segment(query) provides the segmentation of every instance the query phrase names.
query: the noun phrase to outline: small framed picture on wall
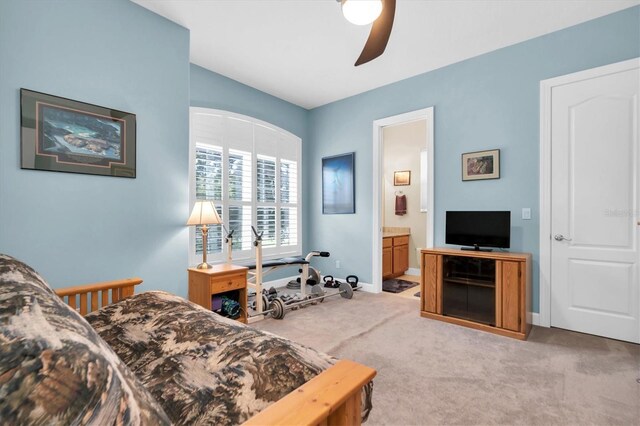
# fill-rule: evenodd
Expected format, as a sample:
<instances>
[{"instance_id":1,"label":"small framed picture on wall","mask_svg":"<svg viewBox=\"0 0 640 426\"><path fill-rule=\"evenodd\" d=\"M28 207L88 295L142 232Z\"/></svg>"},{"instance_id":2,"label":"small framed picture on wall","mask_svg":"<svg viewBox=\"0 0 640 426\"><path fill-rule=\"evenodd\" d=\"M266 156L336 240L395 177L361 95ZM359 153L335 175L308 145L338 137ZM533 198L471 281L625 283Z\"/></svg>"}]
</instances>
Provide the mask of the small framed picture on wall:
<instances>
[{"instance_id":1,"label":"small framed picture on wall","mask_svg":"<svg viewBox=\"0 0 640 426\"><path fill-rule=\"evenodd\" d=\"M394 174L394 186L406 186L410 185L411 179L411 171L395 171Z\"/></svg>"},{"instance_id":2,"label":"small framed picture on wall","mask_svg":"<svg viewBox=\"0 0 640 426\"><path fill-rule=\"evenodd\" d=\"M500 150L498 149L466 153L462 154L462 180L465 181L475 180L498 179L500 178Z\"/></svg>"}]
</instances>

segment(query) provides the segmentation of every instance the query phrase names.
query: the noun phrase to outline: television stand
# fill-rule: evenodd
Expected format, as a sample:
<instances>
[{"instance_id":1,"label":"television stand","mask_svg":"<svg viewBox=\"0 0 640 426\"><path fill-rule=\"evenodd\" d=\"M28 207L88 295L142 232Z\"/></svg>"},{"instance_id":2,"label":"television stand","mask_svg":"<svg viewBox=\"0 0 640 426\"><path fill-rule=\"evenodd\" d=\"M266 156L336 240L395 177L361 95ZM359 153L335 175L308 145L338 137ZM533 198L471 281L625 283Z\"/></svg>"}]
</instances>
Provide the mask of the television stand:
<instances>
[{"instance_id":1,"label":"television stand","mask_svg":"<svg viewBox=\"0 0 640 426\"><path fill-rule=\"evenodd\" d=\"M421 316L468 327L522 340L526 340L531 328L531 253L489 252L478 250L460 250L441 248L421 250Z\"/></svg>"},{"instance_id":2,"label":"television stand","mask_svg":"<svg viewBox=\"0 0 640 426\"><path fill-rule=\"evenodd\" d=\"M474 247L461 247L461 250L466 251L474 251L487 252L491 252L494 250L490 248L480 248L480 246L476 245L472 246Z\"/></svg>"}]
</instances>

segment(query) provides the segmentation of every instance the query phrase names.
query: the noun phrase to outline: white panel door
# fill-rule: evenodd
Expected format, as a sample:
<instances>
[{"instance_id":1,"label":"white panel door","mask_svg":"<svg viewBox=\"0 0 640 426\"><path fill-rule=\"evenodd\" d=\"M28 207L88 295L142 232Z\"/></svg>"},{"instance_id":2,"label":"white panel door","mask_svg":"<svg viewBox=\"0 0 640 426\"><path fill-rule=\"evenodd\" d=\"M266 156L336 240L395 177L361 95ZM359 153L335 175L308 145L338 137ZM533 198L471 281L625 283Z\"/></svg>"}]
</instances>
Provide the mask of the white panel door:
<instances>
[{"instance_id":1,"label":"white panel door","mask_svg":"<svg viewBox=\"0 0 640 426\"><path fill-rule=\"evenodd\" d=\"M551 326L628 341L640 343L640 298L638 237L640 216L638 177L639 151L638 123L639 119L638 101L640 76L638 68L596 76L552 88L551 155L551 193Z\"/></svg>"}]
</instances>

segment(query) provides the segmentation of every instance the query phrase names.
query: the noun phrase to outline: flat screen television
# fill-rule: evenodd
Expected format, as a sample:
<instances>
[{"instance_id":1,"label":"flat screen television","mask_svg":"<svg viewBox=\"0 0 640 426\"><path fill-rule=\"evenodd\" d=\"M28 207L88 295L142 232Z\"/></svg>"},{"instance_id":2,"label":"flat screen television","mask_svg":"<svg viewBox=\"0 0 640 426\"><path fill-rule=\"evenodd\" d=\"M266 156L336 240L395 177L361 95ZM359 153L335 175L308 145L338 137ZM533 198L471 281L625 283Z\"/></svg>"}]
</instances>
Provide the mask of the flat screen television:
<instances>
[{"instance_id":1,"label":"flat screen television","mask_svg":"<svg viewBox=\"0 0 640 426\"><path fill-rule=\"evenodd\" d=\"M462 249L480 250L483 247L510 248L510 225L511 211L446 211L446 231L445 242L448 244L466 246Z\"/></svg>"}]
</instances>

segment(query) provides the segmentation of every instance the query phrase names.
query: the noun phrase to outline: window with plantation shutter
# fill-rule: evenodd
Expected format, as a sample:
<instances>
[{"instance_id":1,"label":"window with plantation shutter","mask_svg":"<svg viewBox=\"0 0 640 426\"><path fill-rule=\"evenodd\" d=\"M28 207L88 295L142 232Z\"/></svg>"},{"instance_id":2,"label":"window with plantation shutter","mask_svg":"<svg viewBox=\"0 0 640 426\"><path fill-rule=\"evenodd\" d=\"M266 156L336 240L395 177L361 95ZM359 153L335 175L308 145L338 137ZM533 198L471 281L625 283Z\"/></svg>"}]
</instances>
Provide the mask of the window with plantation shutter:
<instances>
[{"instance_id":1,"label":"window with plantation shutter","mask_svg":"<svg viewBox=\"0 0 640 426\"><path fill-rule=\"evenodd\" d=\"M300 190L298 178L301 161L301 142L299 138L274 126L249 117L223 111L192 107L190 113L190 128L192 153L191 166L191 207L196 199L212 199L225 227L233 232L233 260L255 258L251 225L263 233L263 254L265 258L301 255ZM224 241L226 234L221 225L210 225L207 251L212 262L226 259L227 246ZM190 227L190 264L199 263L203 249L200 227Z\"/></svg>"}]
</instances>

